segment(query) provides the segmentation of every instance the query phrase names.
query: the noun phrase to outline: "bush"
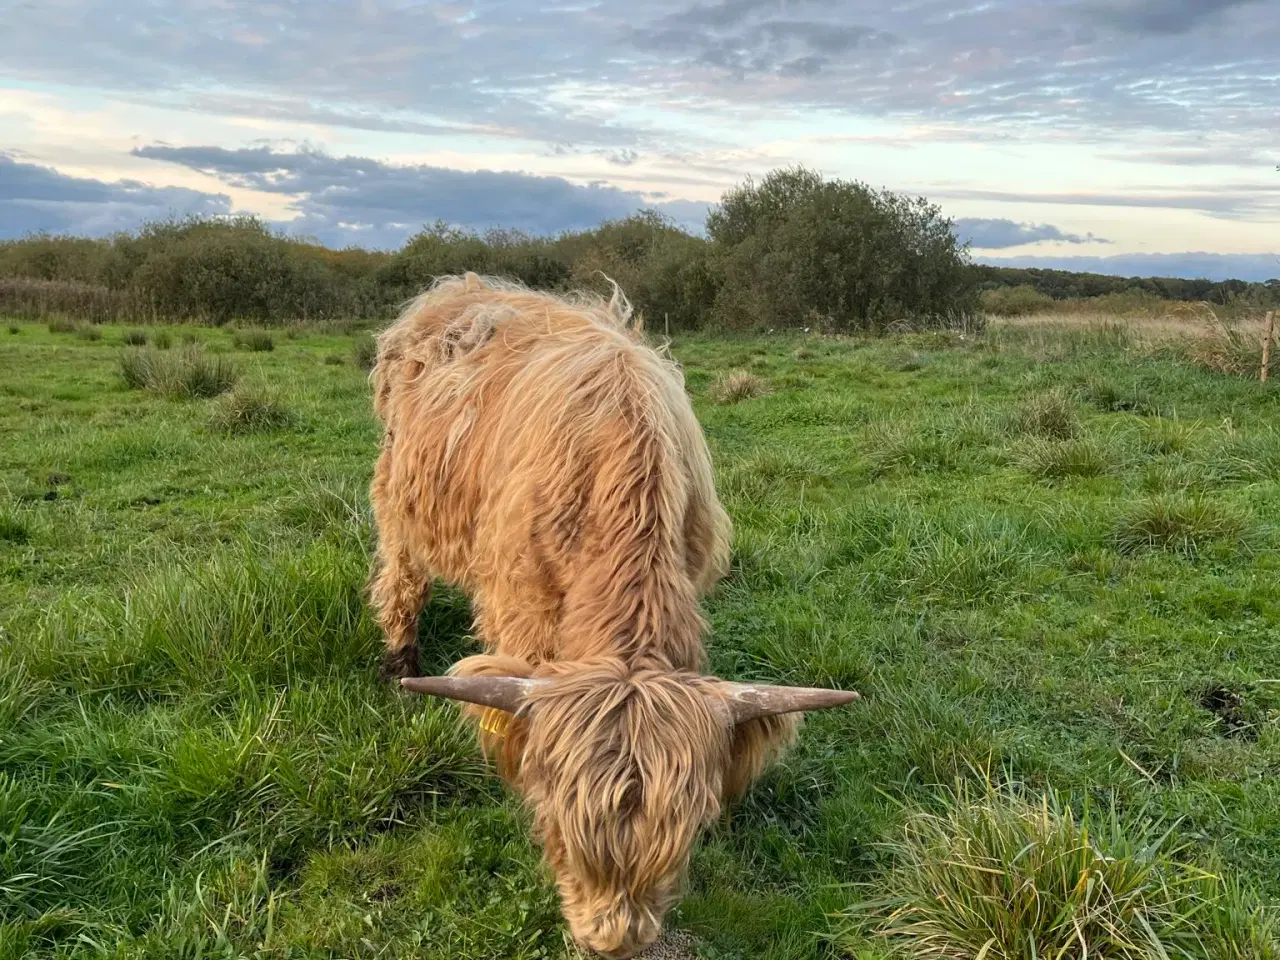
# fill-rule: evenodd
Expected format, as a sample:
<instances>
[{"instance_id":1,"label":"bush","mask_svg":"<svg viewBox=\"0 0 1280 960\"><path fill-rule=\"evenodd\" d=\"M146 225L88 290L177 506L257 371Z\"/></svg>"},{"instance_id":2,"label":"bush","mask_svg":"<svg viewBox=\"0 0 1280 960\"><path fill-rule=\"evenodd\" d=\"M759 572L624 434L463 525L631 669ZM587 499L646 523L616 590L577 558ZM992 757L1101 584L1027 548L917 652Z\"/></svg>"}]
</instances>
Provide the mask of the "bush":
<instances>
[{"instance_id":1,"label":"bush","mask_svg":"<svg viewBox=\"0 0 1280 960\"><path fill-rule=\"evenodd\" d=\"M132 330L125 333L122 338L123 343L127 345L138 346L145 346L148 340L147 332L140 330Z\"/></svg>"},{"instance_id":2,"label":"bush","mask_svg":"<svg viewBox=\"0 0 1280 960\"><path fill-rule=\"evenodd\" d=\"M262 330L244 330L233 333L233 342L236 347L254 352L268 352L274 350L274 339L269 332Z\"/></svg>"},{"instance_id":3,"label":"bush","mask_svg":"<svg viewBox=\"0 0 1280 960\"><path fill-rule=\"evenodd\" d=\"M377 356L377 343L373 336L366 334L355 339L352 347L353 361L357 368L366 371L370 371L375 367Z\"/></svg>"},{"instance_id":4,"label":"bush","mask_svg":"<svg viewBox=\"0 0 1280 960\"><path fill-rule=\"evenodd\" d=\"M1185 960L1276 960L1277 922L1249 891L1182 861L1186 850L1170 847L1169 835L1153 827L1122 824L1117 812L1086 806L1080 814L1053 792L1031 799L988 785L983 794L963 785L948 793L943 812L918 814L908 819L903 840L892 847L896 859L883 891L847 911L840 936L852 956L868 938L886 943L891 955L918 960L950 960L961 957L1013 960L1036 957L1103 957L1115 960L1152 960L1157 957L1179 957Z\"/></svg>"},{"instance_id":5,"label":"bush","mask_svg":"<svg viewBox=\"0 0 1280 960\"><path fill-rule=\"evenodd\" d=\"M615 281L644 318L648 330L659 335L671 330L692 330L708 324L718 288L710 263L710 245L701 238L690 236L660 214L650 211L606 223L595 230L561 239L556 248L572 265L569 286L594 290L608 297L613 291L609 280Z\"/></svg>"},{"instance_id":6,"label":"bush","mask_svg":"<svg viewBox=\"0 0 1280 960\"><path fill-rule=\"evenodd\" d=\"M121 375L127 386L178 398L214 397L231 389L238 379L238 373L230 362L220 357L207 356L199 347L190 346L175 354L163 354L153 349L131 348L121 358Z\"/></svg>"},{"instance_id":7,"label":"bush","mask_svg":"<svg viewBox=\"0 0 1280 960\"><path fill-rule=\"evenodd\" d=\"M719 283L715 304L716 322L725 328L816 327L821 329L883 331L896 322L912 317L918 326L944 325L956 316L975 312L978 303L967 251L955 238L951 222L927 201L874 190L861 183L824 179L817 173L797 168L772 172L758 184L750 180L725 194L706 222Z\"/></svg>"},{"instance_id":8,"label":"bush","mask_svg":"<svg viewBox=\"0 0 1280 960\"><path fill-rule=\"evenodd\" d=\"M212 411L210 422L211 429L236 434L291 427L296 421L294 414L272 393L259 386L249 386L241 385L219 398Z\"/></svg>"},{"instance_id":9,"label":"bush","mask_svg":"<svg viewBox=\"0 0 1280 960\"><path fill-rule=\"evenodd\" d=\"M981 310L988 314L1004 317L1018 317L1047 312L1053 309L1055 302L1052 297L1038 291L1030 285L1017 286L983 290L979 300Z\"/></svg>"}]
</instances>

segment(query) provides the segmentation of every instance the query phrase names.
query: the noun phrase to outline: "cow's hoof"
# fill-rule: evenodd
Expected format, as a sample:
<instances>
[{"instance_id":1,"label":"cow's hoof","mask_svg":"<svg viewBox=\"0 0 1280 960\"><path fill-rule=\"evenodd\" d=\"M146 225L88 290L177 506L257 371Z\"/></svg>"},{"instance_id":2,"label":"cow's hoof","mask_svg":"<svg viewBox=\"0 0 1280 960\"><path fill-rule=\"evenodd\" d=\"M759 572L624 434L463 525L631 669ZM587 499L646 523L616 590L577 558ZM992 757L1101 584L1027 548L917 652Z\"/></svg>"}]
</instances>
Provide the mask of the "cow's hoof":
<instances>
[{"instance_id":1,"label":"cow's hoof","mask_svg":"<svg viewBox=\"0 0 1280 960\"><path fill-rule=\"evenodd\" d=\"M385 682L394 682L405 677L419 676L419 651L417 645L412 645L393 651L389 651L384 657L380 670L380 678Z\"/></svg>"}]
</instances>

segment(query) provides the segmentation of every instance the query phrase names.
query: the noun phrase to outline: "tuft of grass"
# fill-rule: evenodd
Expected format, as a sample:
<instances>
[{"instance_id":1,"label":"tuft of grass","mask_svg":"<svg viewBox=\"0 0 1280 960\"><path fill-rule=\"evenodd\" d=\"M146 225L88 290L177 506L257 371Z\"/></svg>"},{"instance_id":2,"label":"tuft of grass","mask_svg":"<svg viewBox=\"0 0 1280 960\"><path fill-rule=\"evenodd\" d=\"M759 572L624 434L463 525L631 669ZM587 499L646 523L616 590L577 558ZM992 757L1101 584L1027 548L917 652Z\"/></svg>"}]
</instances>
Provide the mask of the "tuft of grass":
<instances>
[{"instance_id":1,"label":"tuft of grass","mask_svg":"<svg viewBox=\"0 0 1280 960\"><path fill-rule=\"evenodd\" d=\"M103 340L103 332L98 326L91 324L81 324L76 327L75 334L79 339L90 342L96 342Z\"/></svg>"},{"instance_id":2,"label":"tuft of grass","mask_svg":"<svg viewBox=\"0 0 1280 960\"><path fill-rule=\"evenodd\" d=\"M152 336L152 345L159 350L168 350L172 344L172 338L167 330L159 330Z\"/></svg>"},{"instance_id":3,"label":"tuft of grass","mask_svg":"<svg viewBox=\"0 0 1280 960\"><path fill-rule=\"evenodd\" d=\"M258 329L238 330L233 333L233 343L237 348L255 352L269 352L274 350L275 342L270 332Z\"/></svg>"},{"instance_id":4,"label":"tuft of grass","mask_svg":"<svg viewBox=\"0 0 1280 960\"><path fill-rule=\"evenodd\" d=\"M1079 812L1052 790L1032 798L988 782L982 787L961 784L944 794L942 811L910 815L901 840L890 844L894 862L883 883L883 896L846 909L837 939L853 953L868 941L885 945L890 956L924 960L967 958L1018 960L1052 957L1105 957L1114 960L1152 960L1156 958L1274 960L1278 950L1276 921L1250 892L1184 860L1187 849L1172 842L1173 831L1123 822L1115 807L1086 806Z\"/></svg>"},{"instance_id":5,"label":"tuft of grass","mask_svg":"<svg viewBox=\"0 0 1280 960\"><path fill-rule=\"evenodd\" d=\"M1206 328L1202 334L1191 338L1184 343L1183 350L1189 361L1214 373L1238 376L1258 376L1261 366L1261 342L1209 311L1206 315Z\"/></svg>"},{"instance_id":6,"label":"tuft of grass","mask_svg":"<svg viewBox=\"0 0 1280 960\"><path fill-rule=\"evenodd\" d=\"M1121 517L1114 528L1113 541L1116 549L1124 554L1150 549L1166 550L1192 557L1197 556L1213 543L1242 540L1246 529L1246 518L1238 511L1218 501L1201 496L1176 494L1154 496L1135 503Z\"/></svg>"},{"instance_id":7,"label":"tuft of grass","mask_svg":"<svg viewBox=\"0 0 1280 960\"><path fill-rule=\"evenodd\" d=\"M47 328L50 333L58 333L71 334L77 331L79 324L74 320L68 317L58 316L50 319L47 323Z\"/></svg>"},{"instance_id":8,"label":"tuft of grass","mask_svg":"<svg viewBox=\"0 0 1280 960\"><path fill-rule=\"evenodd\" d=\"M294 526L317 533L339 530L344 531L355 530L362 538L372 530L373 521L367 485L345 476L306 480L295 495L286 501L282 509L282 516Z\"/></svg>"},{"instance_id":9,"label":"tuft of grass","mask_svg":"<svg viewBox=\"0 0 1280 960\"><path fill-rule=\"evenodd\" d=\"M122 342L127 345L134 346L145 346L149 340L146 332L142 330L132 330L126 332L122 338Z\"/></svg>"},{"instance_id":10,"label":"tuft of grass","mask_svg":"<svg viewBox=\"0 0 1280 960\"><path fill-rule=\"evenodd\" d=\"M338 365L343 365L345 362L344 358L340 355L336 354L329 354L324 359L325 365L337 366Z\"/></svg>"},{"instance_id":11,"label":"tuft of grass","mask_svg":"<svg viewBox=\"0 0 1280 960\"><path fill-rule=\"evenodd\" d=\"M11 509L2 509L0 513L0 542L5 542L17 545L27 544L31 538L31 530L28 524Z\"/></svg>"},{"instance_id":12,"label":"tuft of grass","mask_svg":"<svg viewBox=\"0 0 1280 960\"><path fill-rule=\"evenodd\" d=\"M899 350L889 355L885 360L886 369L902 372L913 372L922 369L926 363L926 358L919 352L912 350Z\"/></svg>"},{"instance_id":13,"label":"tuft of grass","mask_svg":"<svg viewBox=\"0 0 1280 960\"><path fill-rule=\"evenodd\" d=\"M223 358L207 355L198 346L189 346L176 353L168 354L145 348L131 348L120 359L121 376L128 387L142 389L176 398L207 398L217 396L231 389L240 377L233 364Z\"/></svg>"},{"instance_id":14,"label":"tuft of grass","mask_svg":"<svg viewBox=\"0 0 1280 960\"><path fill-rule=\"evenodd\" d=\"M1064 390L1057 389L1030 398L1014 411L1012 425L1019 432L1038 437L1055 440L1066 440L1075 436L1080 428L1079 416L1075 404Z\"/></svg>"},{"instance_id":15,"label":"tuft of grass","mask_svg":"<svg viewBox=\"0 0 1280 960\"><path fill-rule=\"evenodd\" d=\"M12 335L19 335L22 331L21 326L15 323L10 323L7 325L8 333Z\"/></svg>"},{"instance_id":16,"label":"tuft of grass","mask_svg":"<svg viewBox=\"0 0 1280 960\"><path fill-rule=\"evenodd\" d=\"M1042 479L1060 479L1070 477L1095 477L1108 473L1112 466L1111 458L1105 448L1095 440L1088 438L1072 440L1050 440L1034 436L1021 450L1018 457L1019 464L1029 473Z\"/></svg>"},{"instance_id":17,"label":"tuft of grass","mask_svg":"<svg viewBox=\"0 0 1280 960\"><path fill-rule=\"evenodd\" d=\"M365 334L356 338L352 346L352 352L353 362L357 368L366 371L370 371L374 368L377 358L377 346L376 339L371 335Z\"/></svg>"},{"instance_id":18,"label":"tuft of grass","mask_svg":"<svg viewBox=\"0 0 1280 960\"><path fill-rule=\"evenodd\" d=\"M157 357L153 351L139 349L125 352L120 358L120 372L125 385L133 389L158 389L158 377L155 369Z\"/></svg>"},{"instance_id":19,"label":"tuft of grass","mask_svg":"<svg viewBox=\"0 0 1280 960\"><path fill-rule=\"evenodd\" d=\"M719 376L710 389L710 398L721 404L731 404L762 396L769 391L767 383L763 378L744 370L738 370Z\"/></svg>"},{"instance_id":20,"label":"tuft of grass","mask_svg":"<svg viewBox=\"0 0 1280 960\"><path fill-rule=\"evenodd\" d=\"M215 430L236 434L268 430L288 428L295 425L297 418L276 395L260 386L242 384L219 398L212 411L210 418L210 427Z\"/></svg>"}]
</instances>

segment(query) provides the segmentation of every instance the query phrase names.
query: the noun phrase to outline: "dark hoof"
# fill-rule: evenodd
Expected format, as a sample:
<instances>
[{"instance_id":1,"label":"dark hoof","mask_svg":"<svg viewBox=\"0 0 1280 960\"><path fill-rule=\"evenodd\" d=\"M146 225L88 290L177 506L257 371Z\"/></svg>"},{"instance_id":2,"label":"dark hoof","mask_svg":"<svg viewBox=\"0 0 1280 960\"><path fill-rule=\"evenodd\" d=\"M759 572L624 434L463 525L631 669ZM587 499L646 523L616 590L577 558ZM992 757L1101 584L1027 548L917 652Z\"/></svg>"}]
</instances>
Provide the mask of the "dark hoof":
<instances>
[{"instance_id":1,"label":"dark hoof","mask_svg":"<svg viewBox=\"0 0 1280 960\"><path fill-rule=\"evenodd\" d=\"M419 676L419 648L415 645L411 645L395 651L390 651L385 655L380 670L380 678L386 682L392 682L405 677Z\"/></svg>"}]
</instances>

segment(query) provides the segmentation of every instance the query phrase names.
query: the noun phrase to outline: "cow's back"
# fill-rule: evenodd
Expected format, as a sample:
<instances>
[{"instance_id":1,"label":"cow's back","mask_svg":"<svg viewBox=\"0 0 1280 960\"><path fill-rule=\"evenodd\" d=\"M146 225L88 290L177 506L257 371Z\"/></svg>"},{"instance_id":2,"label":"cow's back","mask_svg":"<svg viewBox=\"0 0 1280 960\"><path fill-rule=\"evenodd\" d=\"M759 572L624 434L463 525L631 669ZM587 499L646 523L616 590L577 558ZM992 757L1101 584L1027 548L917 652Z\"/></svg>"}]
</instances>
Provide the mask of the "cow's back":
<instances>
[{"instance_id":1,"label":"cow's back","mask_svg":"<svg viewBox=\"0 0 1280 960\"><path fill-rule=\"evenodd\" d=\"M386 494L394 497L403 531L432 572L478 593L499 582L526 593L528 602L555 603L586 564L614 545L605 541L631 535L601 508L612 484L637 481L635 470L643 469L665 523L679 526L679 543L672 546L653 536L651 550L675 550L696 591L704 590L722 573L727 559L728 519L716 500L705 442L674 364L643 344L628 324L626 308L594 300L575 303L470 277L445 281L415 301L380 339L375 381L377 411L386 425ZM646 458L643 468L633 465L642 450Z\"/></svg>"}]
</instances>

